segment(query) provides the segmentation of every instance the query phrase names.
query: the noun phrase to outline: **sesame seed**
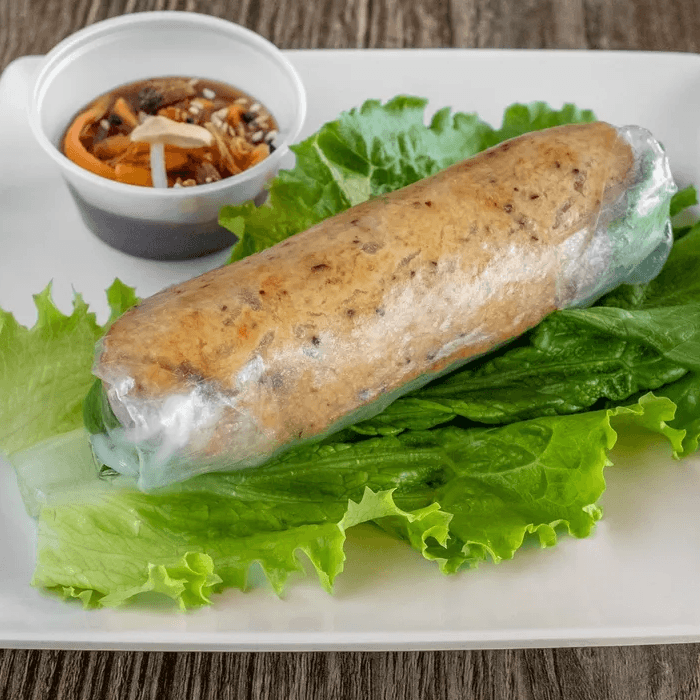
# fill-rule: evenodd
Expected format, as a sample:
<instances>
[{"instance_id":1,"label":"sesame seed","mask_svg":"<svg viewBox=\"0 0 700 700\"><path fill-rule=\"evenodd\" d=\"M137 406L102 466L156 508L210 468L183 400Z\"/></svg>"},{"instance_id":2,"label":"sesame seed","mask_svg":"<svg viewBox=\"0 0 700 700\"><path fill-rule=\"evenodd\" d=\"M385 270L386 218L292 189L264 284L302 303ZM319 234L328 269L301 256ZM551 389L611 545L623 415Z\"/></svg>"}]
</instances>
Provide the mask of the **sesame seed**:
<instances>
[{"instance_id":1,"label":"sesame seed","mask_svg":"<svg viewBox=\"0 0 700 700\"><path fill-rule=\"evenodd\" d=\"M182 188L183 186L180 182L176 182L173 184L173 188Z\"/></svg>"},{"instance_id":2,"label":"sesame seed","mask_svg":"<svg viewBox=\"0 0 700 700\"><path fill-rule=\"evenodd\" d=\"M208 88L204 88L202 92L202 95L206 98L210 100L214 99L216 97L216 93L212 90Z\"/></svg>"},{"instance_id":3,"label":"sesame seed","mask_svg":"<svg viewBox=\"0 0 700 700\"><path fill-rule=\"evenodd\" d=\"M206 184L213 182L213 178L210 176L205 178L205 183L208 183Z\"/></svg>"},{"instance_id":4,"label":"sesame seed","mask_svg":"<svg viewBox=\"0 0 700 700\"><path fill-rule=\"evenodd\" d=\"M189 113L195 115L199 112L199 108L198 110L194 105L191 105L188 110Z\"/></svg>"},{"instance_id":5,"label":"sesame seed","mask_svg":"<svg viewBox=\"0 0 700 700\"><path fill-rule=\"evenodd\" d=\"M234 102L234 104L247 104L248 102L248 98L242 97L241 98L237 98Z\"/></svg>"},{"instance_id":6,"label":"sesame seed","mask_svg":"<svg viewBox=\"0 0 700 700\"><path fill-rule=\"evenodd\" d=\"M266 134L265 138L265 142L268 143L272 142L276 137L277 137L278 133L276 130L272 130Z\"/></svg>"},{"instance_id":7,"label":"sesame seed","mask_svg":"<svg viewBox=\"0 0 700 700\"><path fill-rule=\"evenodd\" d=\"M251 140L254 144L260 142L263 138L263 130L262 132L261 130L256 132L252 135Z\"/></svg>"},{"instance_id":8,"label":"sesame seed","mask_svg":"<svg viewBox=\"0 0 700 700\"><path fill-rule=\"evenodd\" d=\"M110 122L106 119L102 119L100 122L100 127L105 130L109 130L110 126Z\"/></svg>"},{"instance_id":9,"label":"sesame seed","mask_svg":"<svg viewBox=\"0 0 700 700\"><path fill-rule=\"evenodd\" d=\"M214 112L214 116L215 115L222 119L222 120L227 118L229 111L229 107L224 107Z\"/></svg>"},{"instance_id":10,"label":"sesame seed","mask_svg":"<svg viewBox=\"0 0 700 700\"><path fill-rule=\"evenodd\" d=\"M257 102L250 106L250 111L257 112L261 109L261 105Z\"/></svg>"}]
</instances>

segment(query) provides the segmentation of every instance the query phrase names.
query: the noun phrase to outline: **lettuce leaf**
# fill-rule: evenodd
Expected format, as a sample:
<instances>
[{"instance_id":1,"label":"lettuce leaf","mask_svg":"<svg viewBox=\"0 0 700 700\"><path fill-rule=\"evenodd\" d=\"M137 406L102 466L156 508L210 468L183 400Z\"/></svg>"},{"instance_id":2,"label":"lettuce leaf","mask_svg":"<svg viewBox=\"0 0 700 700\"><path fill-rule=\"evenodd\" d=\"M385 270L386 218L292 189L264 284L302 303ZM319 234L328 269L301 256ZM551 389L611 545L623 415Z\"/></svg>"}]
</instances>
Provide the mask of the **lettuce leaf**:
<instances>
[{"instance_id":1,"label":"lettuce leaf","mask_svg":"<svg viewBox=\"0 0 700 700\"><path fill-rule=\"evenodd\" d=\"M669 422L669 426L684 433L681 449L677 450L678 456L685 456L697 451L700 444L700 373L691 372L681 379L664 387L657 391L657 395L669 398L677 407L675 417Z\"/></svg>"},{"instance_id":2,"label":"lettuce leaf","mask_svg":"<svg viewBox=\"0 0 700 700\"><path fill-rule=\"evenodd\" d=\"M528 535L534 535L542 547L555 545L559 529L585 538L602 514L596 502L605 488L603 471L617 436L610 421L621 420L664 434L675 444L683 436L667 427L675 408L669 399L646 396L633 407L521 422L502 427L465 430L454 427L425 431L409 431L399 436L299 448L258 468L202 475L163 492L147 494L119 487L98 489L77 480L70 502L45 506L40 515L38 561L33 583L67 597L78 597L88 606L117 606L145 592L157 592L174 599L182 609L210 602L210 594L231 587L245 589L251 564L258 563L278 595L292 574L303 571L300 554L311 562L323 586L330 591L343 566L346 529L370 520L402 539L448 574L486 560L510 559Z\"/></svg>"},{"instance_id":3,"label":"lettuce leaf","mask_svg":"<svg viewBox=\"0 0 700 700\"><path fill-rule=\"evenodd\" d=\"M671 203L670 210L670 216L675 217L684 210L690 207L698 204L697 192L694 186L690 185L675 194Z\"/></svg>"},{"instance_id":4,"label":"lettuce leaf","mask_svg":"<svg viewBox=\"0 0 700 700\"><path fill-rule=\"evenodd\" d=\"M36 324L30 329L19 324L11 313L0 309L0 444L0 450L8 455L27 448L41 440L73 430L82 424L82 405L87 390L94 380L91 370L95 345L112 321L137 301L134 291L116 279L106 292L111 314L106 326L100 326L80 295L75 295L71 315L65 315L55 305L51 297L51 284L33 298L39 315Z\"/></svg>"},{"instance_id":5,"label":"lettuce leaf","mask_svg":"<svg viewBox=\"0 0 700 700\"><path fill-rule=\"evenodd\" d=\"M596 503L604 487L603 471L616 436L611 425L621 409L570 416L537 419L494 428L464 429L451 427L354 442L317 445L293 451L258 469L203 475L159 494L144 494L102 478L76 457L63 459L60 481L51 469L35 469L35 459L22 463L20 452L13 455L21 484L29 478L24 469L32 469L33 488L57 496L39 508L37 564L33 584L92 607L118 606L148 593L171 598L183 609L210 603L212 594L230 587L246 589L249 567L258 562L275 592L281 593L290 576L303 570L299 557L306 557L328 591L343 568L346 528L371 520L403 540L447 573L488 560L510 559L527 537L534 536L543 547L555 544L559 530L584 538L601 515ZM625 410L635 422L667 436L675 446L683 435L667 427L675 412L671 400L644 396L634 408ZM54 373L51 378L55 396L76 381L70 374ZM91 350L92 338L83 334L80 343ZM48 295L39 306L55 309ZM53 339L59 348L65 340L59 332ZM92 379L88 372L82 389L86 392ZM83 430L72 432L87 445ZM48 465L55 450L44 455Z\"/></svg>"},{"instance_id":6,"label":"lettuce leaf","mask_svg":"<svg viewBox=\"0 0 700 700\"><path fill-rule=\"evenodd\" d=\"M587 123L595 121L596 117L591 110L582 110L572 104L565 104L561 110L553 110L547 103L539 101L526 104L513 104L505 110L502 125L499 130L486 132L482 144L482 150L493 146L501 142L530 132L572 123Z\"/></svg>"},{"instance_id":7,"label":"lettuce leaf","mask_svg":"<svg viewBox=\"0 0 700 700\"><path fill-rule=\"evenodd\" d=\"M613 333L597 332L560 314L553 314L530 335L528 344L479 361L393 403L383 413L353 428L364 434L385 434L407 429L421 429L449 421L458 416L477 423L498 424L550 415L561 415L590 409L603 398L621 402L640 391L654 390L683 377L688 370L642 344L615 337Z\"/></svg>"}]
</instances>

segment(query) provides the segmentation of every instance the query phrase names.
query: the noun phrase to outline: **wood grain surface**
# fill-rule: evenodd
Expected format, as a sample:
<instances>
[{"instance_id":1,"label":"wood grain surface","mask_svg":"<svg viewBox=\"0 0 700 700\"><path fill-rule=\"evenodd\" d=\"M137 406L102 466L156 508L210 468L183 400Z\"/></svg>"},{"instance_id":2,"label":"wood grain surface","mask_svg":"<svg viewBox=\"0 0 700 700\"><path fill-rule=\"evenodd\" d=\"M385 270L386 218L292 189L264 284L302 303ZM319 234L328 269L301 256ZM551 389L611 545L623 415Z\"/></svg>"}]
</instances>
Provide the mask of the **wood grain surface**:
<instances>
[{"instance_id":1,"label":"wood grain surface","mask_svg":"<svg viewBox=\"0 0 700 700\"><path fill-rule=\"evenodd\" d=\"M700 50L700 14L698 0L512 0L315 0L96 0L0 0L0 70L17 56L45 53L56 43L78 29L100 20L126 13L148 10L182 10L202 12L235 21L261 34L282 48L357 48L446 47L619 49L696 52Z\"/></svg>"},{"instance_id":2,"label":"wood grain surface","mask_svg":"<svg viewBox=\"0 0 700 700\"><path fill-rule=\"evenodd\" d=\"M22 698L62 700L143 699L211 700L277 698L288 700L384 699L407 700L506 699L655 700L700 698L700 645L659 645L635 647L384 653L190 653L0 650L0 700ZM419 0L87 0L0 0L0 70L18 56L44 53L69 34L96 21L129 12L170 9L196 11L224 17L253 29L283 48L448 47L613 49L700 52L700 16L698 0Z\"/></svg>"},{"instance_id":3,"label":"wood grain surface","mask_svg":"<svg viewBox=\"0 0 700 700\"><path fill-rule=\"evenodd\" d=\"M56 651L18 650L0 652L0 698L4 700L49 698L59 700L261 700L462 700L671 700L675 698L690 700L700 697L700 656L697 644L628 647L429 652L192 653Z\"/></svg>"}]
</instances>

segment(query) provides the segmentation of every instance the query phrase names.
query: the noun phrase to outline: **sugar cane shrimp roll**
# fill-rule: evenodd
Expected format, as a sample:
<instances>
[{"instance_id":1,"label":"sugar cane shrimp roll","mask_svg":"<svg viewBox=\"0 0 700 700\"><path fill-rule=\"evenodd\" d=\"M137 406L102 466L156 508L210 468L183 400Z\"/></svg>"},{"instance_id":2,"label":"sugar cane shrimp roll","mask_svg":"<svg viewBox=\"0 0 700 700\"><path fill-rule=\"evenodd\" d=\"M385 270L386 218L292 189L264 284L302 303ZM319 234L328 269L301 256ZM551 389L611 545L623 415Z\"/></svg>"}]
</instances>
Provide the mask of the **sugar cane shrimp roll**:
<instances>
[{"instance_id":1,"label":"sugar cane shrimp roll","mask_svg":"<svg viewBox=\"0 0 700 700\"><path fill-rule=\"evenodd\" d=\"M675 188L665 154L653 136L640 127L617 128L601 122L553 128L515 138L403 189L356 206L262 252L167 289L143 301L116 321L98 346L94 372L102 381L104 405L114 414L105 432L91 436L97 459L116 470L136 477L142 489L156 488L207 471L252 467L299 443L322 438L354 422L376 415L396 398L522 334L557 309L586 305L623 282L643 282L657 275L672 245L668 210Z\"/></svg>"}]
</instances>

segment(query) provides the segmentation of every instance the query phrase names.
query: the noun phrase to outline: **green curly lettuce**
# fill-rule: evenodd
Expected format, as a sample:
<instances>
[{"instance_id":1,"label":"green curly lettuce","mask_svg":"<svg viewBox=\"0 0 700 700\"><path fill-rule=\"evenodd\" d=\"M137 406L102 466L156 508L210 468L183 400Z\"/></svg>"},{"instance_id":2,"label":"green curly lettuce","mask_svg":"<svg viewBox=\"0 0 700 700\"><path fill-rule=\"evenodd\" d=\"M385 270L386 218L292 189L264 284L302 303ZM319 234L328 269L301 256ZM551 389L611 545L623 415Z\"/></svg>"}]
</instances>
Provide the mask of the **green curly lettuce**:
<instances>
[{"instance_id":1,"label":"green curly lettuce","mask_svg":"<svg viewBox=\"0 0 700 700\"><path fill-rule=\"evenodd\" d=\"M602 514L597 503L605 487L604 472L619 432L641 428L663 436L678 457L698 449L700 376L697 366L698 234L692 224L677 228L675 248L663 273L649 285L618 289L590 310L552 314L541 326L509 346L393 404L384 414L314 445L297 448L255 469L205 474L155 493L139 493L125 478L101 472L90 451L86 433L110 418L90 370L95 343L104 332L78 294L71 314L63 315L54 305L48 289L35 297L39 319L33 328L24 328L7 312L0 313L0 449L11 457L28 508L38 519L37 565L32 584L89 607L113 607L153 594L173 600L182 610L211 603L212 595L230 587L246 589L251 566L258 565L278 595L307 559L327 591L344 568L346 530L369 521L401 540L446 573L511 558L529 537L543 546L554 546L560 532L586 538ZM441 110L425 125L425 100L401 96L384 105L374 100L341 116L295 148L298 164L272 181L268 205L224 208L220 220L240 237L231 259L240 259L361 201L413 182L495 143L534 129L595 118L569 104L557 112L542 103L509 107L498 131L474 116ZM136 301L134 292L117 281L108 292L113 319ZM692 191L676 194L674 214L695 202Z\"/></svg>"}]
</instances>

